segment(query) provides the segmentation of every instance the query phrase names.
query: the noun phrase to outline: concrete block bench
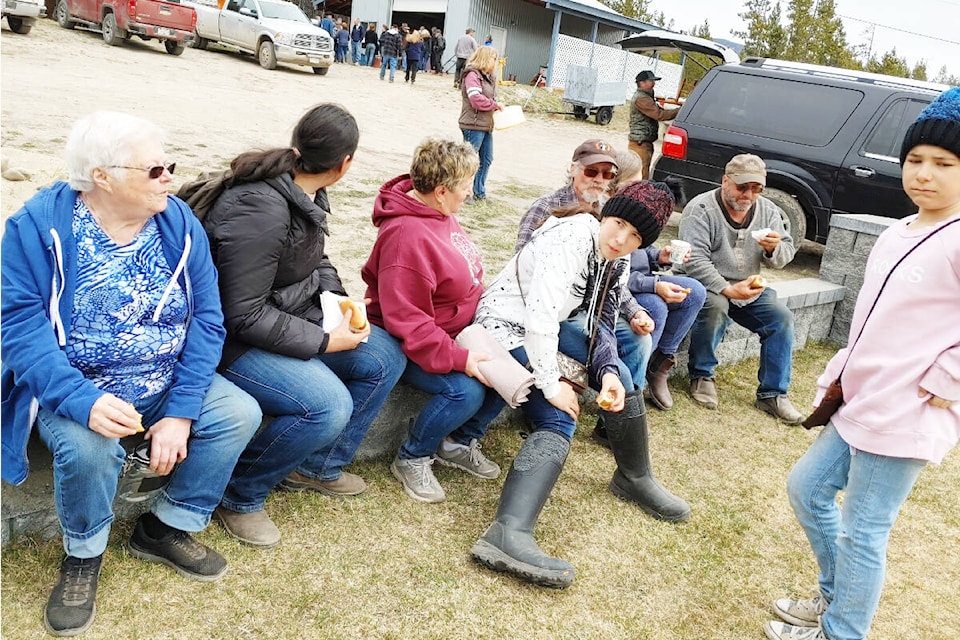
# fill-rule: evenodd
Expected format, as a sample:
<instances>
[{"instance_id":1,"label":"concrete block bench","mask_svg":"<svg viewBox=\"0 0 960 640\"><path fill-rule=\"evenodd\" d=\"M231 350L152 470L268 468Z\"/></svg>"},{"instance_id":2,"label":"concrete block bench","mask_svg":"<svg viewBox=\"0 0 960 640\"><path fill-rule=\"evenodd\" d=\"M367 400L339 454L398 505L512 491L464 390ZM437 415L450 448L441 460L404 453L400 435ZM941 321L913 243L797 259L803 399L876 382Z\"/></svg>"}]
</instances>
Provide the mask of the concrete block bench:
<instances>
[{"instance_id":1,"label":"concrete block bench","mask_svg":"<svg viewBox=\"0 0 960 640\"><path fill-rule=\"evenodd\" d=\"M2 489L2 542L3 546L23 535L35 535L46 539L59 535L60 531L53 500L52 456L41 443L35 439L30 444L31 475L23 485L14 487L4 483ZM823 341L828 338L835 306L844 298L845 286L811 278L773 282L770 286L794 313L796 320L796 334L795 349L803 348L808 340ZM393 456L406 434L410 420L416 416L427 400L428 395L401 383L393 390L358 451L357 458L361 460L388 459ZM729 364L759 354L759 340L756 335L734 324L728 331L718 351L721 364ZM505 409L495 421L494 427L505 425L518 416L519 411ZM686 340L678 354L678 365L673 372L678 375L686 373Z\"/></svg>"}]
</instances>

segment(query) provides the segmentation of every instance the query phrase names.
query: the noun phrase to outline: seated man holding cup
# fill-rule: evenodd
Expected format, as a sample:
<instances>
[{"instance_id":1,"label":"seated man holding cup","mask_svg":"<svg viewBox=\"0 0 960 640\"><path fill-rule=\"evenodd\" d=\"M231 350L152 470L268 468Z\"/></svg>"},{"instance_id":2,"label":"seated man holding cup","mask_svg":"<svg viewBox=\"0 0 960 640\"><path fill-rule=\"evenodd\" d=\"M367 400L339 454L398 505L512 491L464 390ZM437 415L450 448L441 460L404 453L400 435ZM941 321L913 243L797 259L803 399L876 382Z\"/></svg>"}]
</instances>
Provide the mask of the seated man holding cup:
<instances>
[{"instance_id":1,"label":"seated man holding cup","mask_svg":"<svg viewBox=\"0 0 960 640\"><path fill-rule=\"evenodd\" d=\"M628 285L637 303L647 311L655 324L651 335L653 350L646 372L646 378L650 399L658 409L669 410L674 405L667 382L670 372L676 363L675 355L682 341L689 331L705 301L706 289L697 279L673 274L690 258L691 247L688 242L678 239L663 248L652 246L631 253L631 270Z\"/></svg>"},{"instance_id":2,"label":"seated man holding cup","mask_svg":"<svg viewBox=\"0 0 960 640\"><path fill-rule=\"evenodd\" d=\"M698 404L711 409L717 409L718 399L714 376L717 360L716 351L730 322L734 321L759 335L761 346L756 407L787 424L799 424L804 418L793 406L787 396L791 377L794 336L794 317L760 276L760 265L781 269L793 259L796 249L784 226L782 209L761 195L766 183L765 162L754 154L739 154L727 163L720 187L693 198L684 208L679 229L679 238L691 244L692 254L682 267L685 273L701 282L707 290L706 299L691 331L688 368L691 381L690 394Z\"/></svg>"}]
</instances>

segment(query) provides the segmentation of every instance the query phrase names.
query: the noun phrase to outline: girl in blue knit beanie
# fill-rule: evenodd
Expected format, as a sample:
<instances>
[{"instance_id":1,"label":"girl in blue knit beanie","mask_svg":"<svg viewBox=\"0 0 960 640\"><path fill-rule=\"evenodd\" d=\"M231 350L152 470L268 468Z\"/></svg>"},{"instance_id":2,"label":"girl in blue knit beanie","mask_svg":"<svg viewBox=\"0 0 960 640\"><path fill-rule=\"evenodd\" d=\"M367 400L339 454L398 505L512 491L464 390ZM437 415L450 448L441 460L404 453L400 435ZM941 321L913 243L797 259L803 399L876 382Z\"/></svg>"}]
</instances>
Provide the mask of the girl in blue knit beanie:
<instances>
[{"instance_id":1,"label":"girl in blue knit beanie","mask_svg":"<svg viewBox=\"0 0 960 640\"><path fill-rule=\"evenodd\" d=\"M818 403L832 386L842 403L822 413L824 429L791 471L787 485L790 502L820 565L819 593L810 599L774 601L773 610L781 620L768 622L763 629L770 640L864 640L877 611L884 580L888 539L893 526L921 471L929 463L938 464L960 439L960 87L944 92L921 113L906 133L901 153L903 188L920 211L890 224L871 250L851 324L847 346L836 354L818 380ZM935 632L910 629L923 637L941 636ZM907 631L887 630L888 637L907 635ZM840 490L845 492L842 507L835 501Z\"/></svg>"}]
</instances>

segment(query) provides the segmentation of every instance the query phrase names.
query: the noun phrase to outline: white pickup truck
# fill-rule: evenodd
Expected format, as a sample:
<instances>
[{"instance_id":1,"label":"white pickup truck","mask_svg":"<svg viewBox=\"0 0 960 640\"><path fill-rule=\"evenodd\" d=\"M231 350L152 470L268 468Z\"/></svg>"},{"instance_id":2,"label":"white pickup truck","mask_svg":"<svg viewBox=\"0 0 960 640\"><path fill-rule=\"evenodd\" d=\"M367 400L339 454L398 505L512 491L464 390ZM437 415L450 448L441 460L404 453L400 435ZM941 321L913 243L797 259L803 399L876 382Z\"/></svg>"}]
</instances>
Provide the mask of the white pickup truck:
<instances>
[{"instance_id":1,"label":"white pickup truck","mask_svg":"<svg viewBox=\"0 0 960 640\"><path fill-rule=\"evenodd\" d=\"M327 32L311 23L298 6L284 0L222 0L220 9L216 3L208 4L209 0L183 1L194 7L197 14L196 32L193 47L203 49L210 43L222 43L256 55L262 68L273 70L281 62L311 67L316 74L325 75L334 61L334 41Z\"/></svg>"},{"instance_id":2,"label":"white pickup truck","mask_svg":"<svg viewBox=\"0 0 960 640\"><path fill-rule=\"evenodd\" d=\"M8 24L12 31L19 34L26 34L30 32L37 19L45 17L46 13L45 5L43 0L3 0L2 16L7 18Z\"/></svg>"}]
</instances>

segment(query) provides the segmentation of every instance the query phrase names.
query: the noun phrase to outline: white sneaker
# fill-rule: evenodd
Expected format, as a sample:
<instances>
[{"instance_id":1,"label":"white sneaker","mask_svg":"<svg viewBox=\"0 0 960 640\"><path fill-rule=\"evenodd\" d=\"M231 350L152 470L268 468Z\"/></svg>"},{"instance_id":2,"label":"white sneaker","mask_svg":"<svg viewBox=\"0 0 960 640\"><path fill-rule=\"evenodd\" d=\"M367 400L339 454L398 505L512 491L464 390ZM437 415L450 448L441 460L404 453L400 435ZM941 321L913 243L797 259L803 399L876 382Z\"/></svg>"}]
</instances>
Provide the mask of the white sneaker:
<instances>
[{"instance_id":1,"label":"white sneaker","mask_svg":"<svg viewBox=\"0 0 960 640\"><path fill-rule=\"evenodd\" d=\"M442 442L436 453L436 460L442 465L459 469L467 472L475 476L487 479L496 479L500 474L501 470L498 465L484 456L480 450L481 446L476 439L472 439L469 446L457 444L453 451L446 451Z\"/></svg>"},{"instance_id":2,"label":"white sneaker","mask_svg":"<svg viewBox=\"0 0 960 640\"><path fill-rule=\"evenodd\" d=\"M822 629L819 625L812 627L795 626L779 621L769 621L764 626L764 632L770 640L828 640Z\"/></svg>"},{"instance_id":3,"label":"white sneaker","mask_svg":"<svg viewBox=\"0 0 960 640\"><path fill-rule=\"evenodd\" d=\"M829 603L819 594L811 598L798 600L788 599L778 599L773 604L774 613L780 618L794 626L809 627L814 627L818 626L821 615L826 611Z\"/></svg>"},{"instance_id":4,"label":"white sneaker","mask_svg":"<svg viewBox=\"0 0 960 640\"><path fill-rule=\"evenodd\" d=\"M427 503L436 503L445 501L445 492L436 479L432 471L433 457L425 457L424 458L408 459L395 458L390 467L392 473L400 481L408 495L415 500Z\"/></svg>"}]
</instances>

